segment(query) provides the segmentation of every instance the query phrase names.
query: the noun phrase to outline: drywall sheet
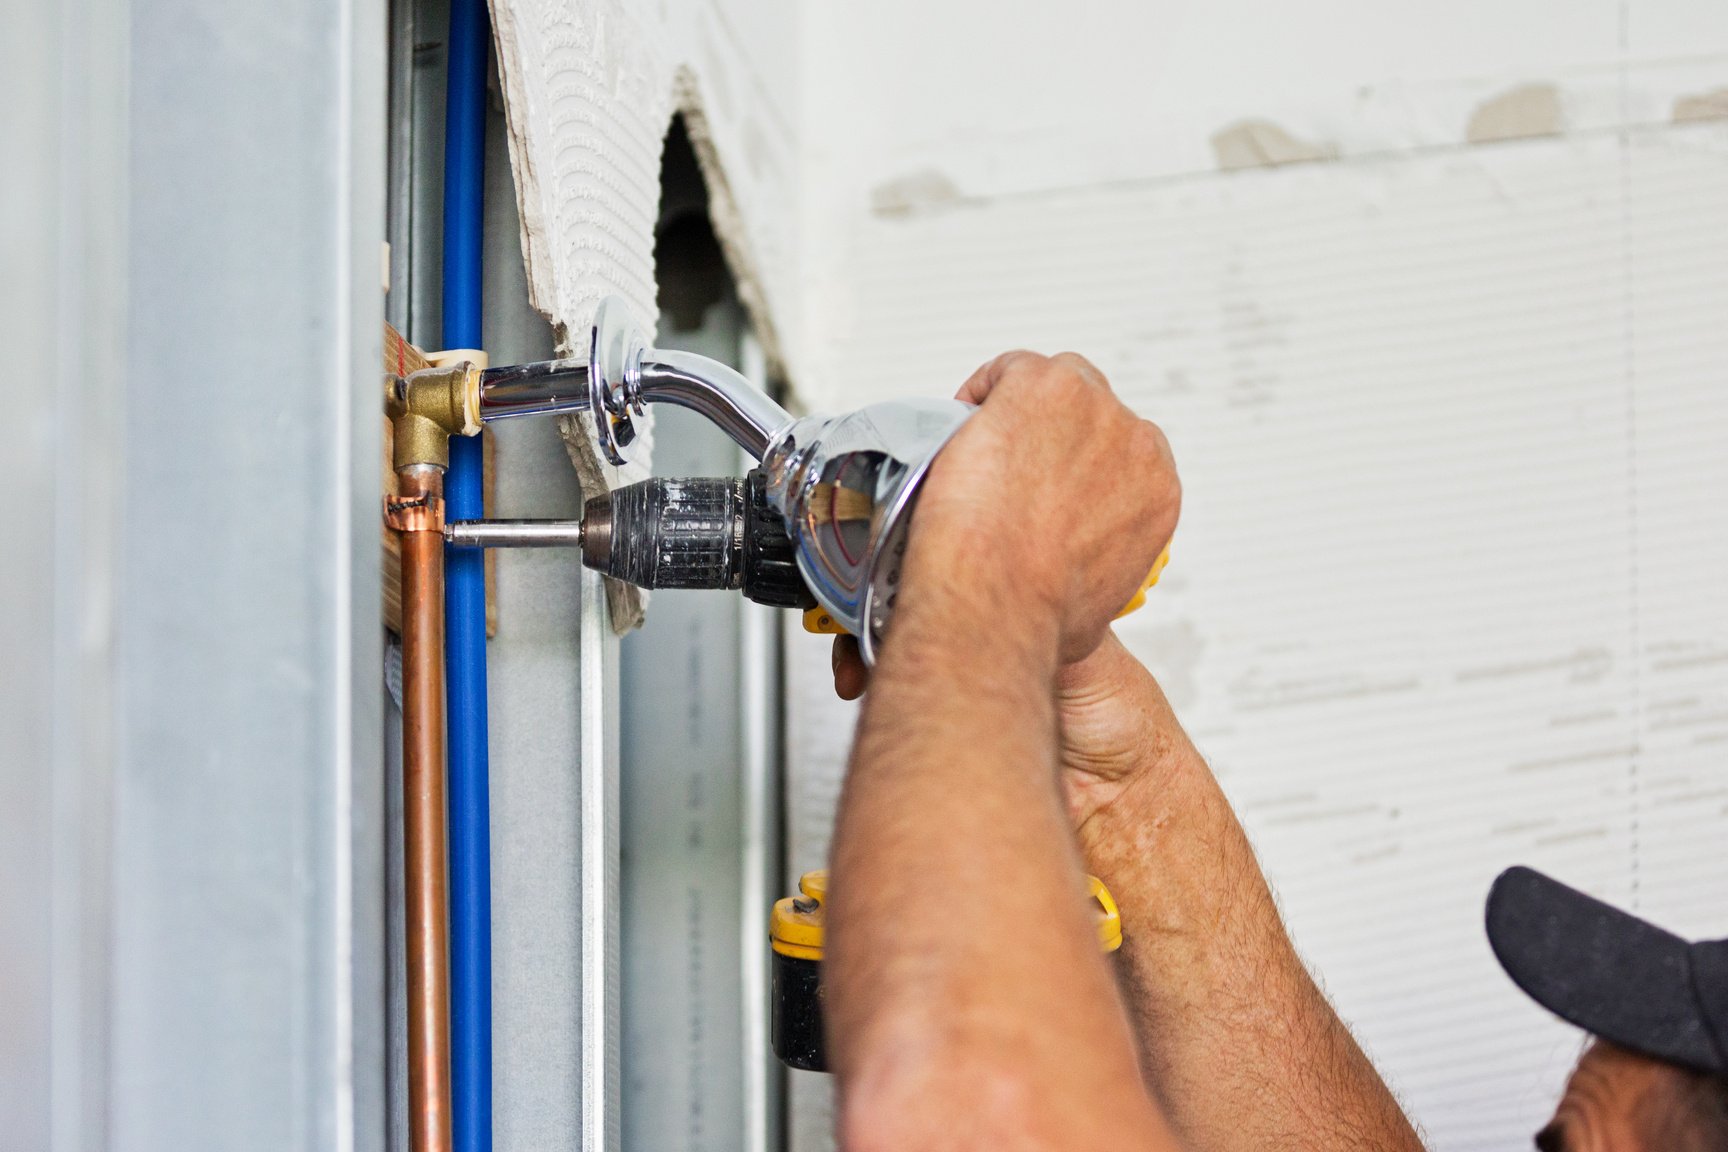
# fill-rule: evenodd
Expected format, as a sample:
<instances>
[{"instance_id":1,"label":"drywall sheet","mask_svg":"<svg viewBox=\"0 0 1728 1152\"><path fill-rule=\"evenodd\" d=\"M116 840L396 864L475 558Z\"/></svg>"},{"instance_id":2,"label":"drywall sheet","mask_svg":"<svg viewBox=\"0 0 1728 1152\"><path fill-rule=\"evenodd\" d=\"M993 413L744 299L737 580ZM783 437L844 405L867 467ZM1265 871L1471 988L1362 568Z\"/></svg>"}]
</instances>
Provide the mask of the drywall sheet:
<instances>
[{"instance_id":1,"label":"drywall sheet","mask_svg":"<svg viewBox=\"0 0 1728 1152\"><path fill-rule=\"evenodd\" d=\"M836 406L951 388L981 361L1009 346L1085 351L1136 408L1167 427L1185 476L1186 504L1170 570L1146 608L1121 626L1124 636L1160 677L1242 813L1303 952L1439 1150L1521 1147L1550 1110L1581 1038L1526 1001L1497 970L1481 933L1482 897L1500 868L1526 862L1693 935L1728 932L1728 512L1728 124L1718 121L987 198L914 211L854 213L832 250L846 254L821 401ZM788 638L792 872L821 864L852 713L829 696L827 645L797 633ZM794 1083L796 1148L826 1146L825 1085L808 1076Z\"/></svg>"}]
</instances>

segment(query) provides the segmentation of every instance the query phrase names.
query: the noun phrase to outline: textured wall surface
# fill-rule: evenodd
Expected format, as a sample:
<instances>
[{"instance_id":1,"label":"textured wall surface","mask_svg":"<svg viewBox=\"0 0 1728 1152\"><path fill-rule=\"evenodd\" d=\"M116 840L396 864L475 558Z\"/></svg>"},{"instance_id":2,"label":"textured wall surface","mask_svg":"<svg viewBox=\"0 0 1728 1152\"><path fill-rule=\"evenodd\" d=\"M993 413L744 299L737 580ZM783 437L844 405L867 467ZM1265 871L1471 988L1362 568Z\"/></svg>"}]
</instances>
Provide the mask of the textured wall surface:
<instances>
[{"instance_id":1,"label":"textured wall surface","mask_svg":"<svg viewBox=\"0 0 1728 1152\"><path fill-rule=\"evenodd\" d=\"M789 294L797 171L798 48L796 6L789 0L723 4L710 0L670 0L651 6L605 0L495 0L493 10L509 112L531 290L535 304L570 333L582 334L600 297L612 292L626 296L646 323L657 317L652 259L661 148L670 117L679 109L691 115L713 162L724 154L724 170L708 173L729 199L715 211L739 218L733 237L743 274L773 284L772 295Z\"/></svg>"},{"instance_id":2,"label":"textured wall surface","mask_svg":"<svg viewBox=\"0 0 1728 1152\"><path fill-rule=\"evenodd\" d=\"M797 188L794 114L799 60L791 0L725 5L706 0L628 6L617 0L497 0L493 7L512 138L511 154L520 198L531 298L561 331L568 350L585 354L587 327L602 296L621 294L645 324L657 317L653 260L662 143L673 112L684 111L704 157L726 242L760 327L773 329L770 293L782 294L792 273L793 198Z\"/></svg>"}]
</instances>

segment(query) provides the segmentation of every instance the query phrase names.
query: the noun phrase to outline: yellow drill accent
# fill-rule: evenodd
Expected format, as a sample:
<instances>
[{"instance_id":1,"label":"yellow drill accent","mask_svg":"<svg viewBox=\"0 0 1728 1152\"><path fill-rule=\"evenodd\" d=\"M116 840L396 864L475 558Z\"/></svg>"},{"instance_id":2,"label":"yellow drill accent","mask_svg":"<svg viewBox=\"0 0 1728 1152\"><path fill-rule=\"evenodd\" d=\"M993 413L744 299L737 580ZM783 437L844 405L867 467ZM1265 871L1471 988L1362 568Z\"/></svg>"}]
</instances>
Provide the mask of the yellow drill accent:
<instances>
[{"instance_id":1,"label":"yellow drill accent","mask_svg":"<svg viewBox=\"0 0 1728 1152\"><path fill-rule=\"evenodd\" d=\"M1146 579L1135 594L1115 618L1119 619L1137 610L1144 605L1148 591L1157 584L1170 558L1170 546L1166 544L1154 564Z\"/></svg>"},{"instance_id":2,"label":"yellow drill accent","mask_svg":"<svg viewBox=\"0 0 1728 1152\"><path fill-rule=\"evenodd\" d=\"M784 898L774 904L771 916L771 945L775 952L798 959L821 960L823 955L825 901L828 875L825 869L803 874L799 885L801 896Z\"/></svg>"},{"instance_id":3,"label":"yellow drill accent","mask_svg":"<svg viewBox=\"0 0 1728 1152\"><path fill-rule=\"evenodd\" d=\"M810 633L836 635L849 635L850 631L838 623L827 609L818 606L805 610L802 617L804 630Z\"/></svg>"},{"instance_id":4,"label":"yellow drill accent","mask_svg":"<svg viewBox=\"0 0 1728 1152\"><path fill-rule=\"evenodd\" d=\"M797 959L818 960L823 958L825 924L825 901L828 889L828 874L825 869L804 873L800 881L800 896L784 898L774 904L771 917L771 946L776 953ZM1124 943L1120 912L1108 888L1097 877L1088 875L1088 893L1096 908L1096 931L1101 952L1113 953Z\"/></svg>"},{"instance_id":5,"label":"yellow drill accent","mask_svg":"<svg viewBox=\"0 0 1728 1152\"><path fill-rule=\"evenodd\" d=\"M1096 927L1101 949L1104 953L1113 953L1121 947L1123 940L1120 911L1108 889L1098 877L1087 875L1089 893L1100 909Z\"/></svg>"},{"instance_id":6,"label":"yellow drill accent","mask_svg":"<svg viewBox=\"0 0 1728 1152\"><path fill-rule=\"evenodd\" d=\"M1167 544L1159 555L1146 579L1131 599L1117 615L1119 619L1137 610L1145 604L1148 591L1157 584L1170 558L1170 548ZM831 635L849 635L849 631L837 621L827 609L818 606L804 611L802 619L804 630L809 633Z\"/></svg>"}]
</instances>

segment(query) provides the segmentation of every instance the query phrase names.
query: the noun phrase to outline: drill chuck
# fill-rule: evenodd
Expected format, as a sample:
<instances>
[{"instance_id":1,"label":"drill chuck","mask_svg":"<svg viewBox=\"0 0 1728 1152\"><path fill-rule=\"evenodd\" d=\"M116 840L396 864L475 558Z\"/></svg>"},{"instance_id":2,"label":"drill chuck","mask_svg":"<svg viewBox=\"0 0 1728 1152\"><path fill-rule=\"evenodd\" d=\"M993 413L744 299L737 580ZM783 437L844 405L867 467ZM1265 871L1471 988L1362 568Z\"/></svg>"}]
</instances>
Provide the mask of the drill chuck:
<instances>
[{"instance_id":1,"label":"drill chuck","mask_svg":"<svg viewBox=\"0 0 1728 1152\"><path fill-rule=\"evenodd\" d=\"M585 505L582 539L584 565L646 589L736 589L754 601L777 607L808 608L816 604L797 569L793 547L780 514L767 503L765 476L757 469L744 478L653 478L597 496Z\"/></svg>"},{"instance_id":2,"label":"drill chuck","mask_svg":"<svg viewBox=\"0 0 1728 1152\"><path fill-rule=\"evenodd\" d=\"M740 588L743 517L741 483L733 478L668 478L646 480L593 498L585 504L583 558L585 565L644 588Z\"/></svg>"}]
</instances>

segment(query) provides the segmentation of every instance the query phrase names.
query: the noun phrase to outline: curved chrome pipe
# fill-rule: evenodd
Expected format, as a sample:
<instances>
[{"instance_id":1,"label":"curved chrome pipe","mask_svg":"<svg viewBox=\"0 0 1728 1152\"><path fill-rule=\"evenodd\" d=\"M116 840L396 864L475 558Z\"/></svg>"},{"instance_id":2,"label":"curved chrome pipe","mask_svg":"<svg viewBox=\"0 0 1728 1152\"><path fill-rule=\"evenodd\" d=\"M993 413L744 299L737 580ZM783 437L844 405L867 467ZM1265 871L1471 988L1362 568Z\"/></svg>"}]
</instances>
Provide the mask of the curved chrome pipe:
<instances>
[{"instance_id":1,"label":"curved chrome pipe","mask_svg":"<svg viewBox=\"0 0 1728 1152\"><path fill-rule=\"evenodd\" d=\"M648 350L628 396L634 407L646 403L664 403L686 408L707 418L754 458L760 461L777 434L793 421L788 412L738 372L721 363L691 352Z\"/></svg>"},{"instance_id":2,"label":"curved chrome pipe","mask_svg":"<svg viewBox=\"0 0 1728 1152\"><path fill-rule=\"evenodd\" d=\"M709 358L691 353L644 348L618 379L599 393L612 427L628 424L631 411L640 412L646 403L662 403L687 408L709 419L756 459L761 459L775 435L793 420L784 409L735 370ZM530 415L593 411L595 394L589 361L566 359L487 369L481 375L480 412L483 421ZM628 444L628 437L619 435L618 444Z\"/></svg>"}]
</instances>

